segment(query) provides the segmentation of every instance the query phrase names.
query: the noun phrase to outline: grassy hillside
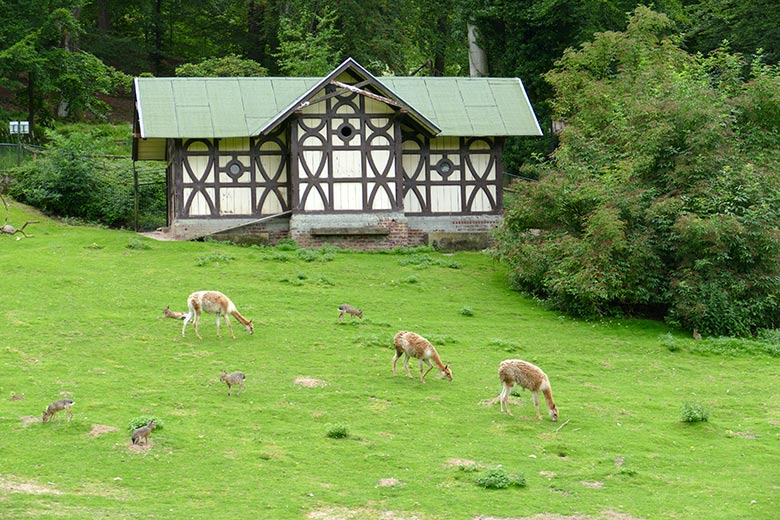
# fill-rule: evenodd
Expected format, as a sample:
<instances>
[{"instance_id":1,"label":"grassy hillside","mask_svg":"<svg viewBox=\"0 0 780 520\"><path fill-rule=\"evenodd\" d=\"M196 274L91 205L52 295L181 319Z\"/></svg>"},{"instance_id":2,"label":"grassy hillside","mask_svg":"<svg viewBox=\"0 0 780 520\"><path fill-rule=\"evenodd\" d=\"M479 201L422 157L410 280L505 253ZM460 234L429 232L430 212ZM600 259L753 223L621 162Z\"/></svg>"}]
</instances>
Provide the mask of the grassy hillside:
<instances>
[{"instance_id":1,"label":"grassy hillside","mask_svg":"<svg viewBox=\"0 0 780 520\"><path fill-rule=\"evenodd\" d=\"M706 338L696 342L654 322L623 320L588 323L564 318L507 289L504 267L480 253L361 254L336 251L242 248L225 244L156 242L128 233L53 223L14 204L9 221L16 226L35 217L43 222L26 227L33 239L0 236L3 302L0 329L0 518L416 519L539 518L615 519L656 518L700 519L773 518L780 506L780 365L774 344ZM561 416L557 424L548 420L542 399L542 421L536 421L529 392L513 395L514 418L500 413L498 405L486 406L499 392L497 365L506 358L523 358L547 371ZM225 326L217 339L213 316L203 317L200 341L190 327L183 339L180 321L161 318L164 305L183 312L188 293L206 288L224 291L256 326L252 337L236 324L234 341ZM392 336L399 330L413 330L431 339L455 374L452 383L430 374L426 384L391 374ZM130 424L153 416L160 423L146 448L130 446ZM49 423L39 422L44 407L62 396L76 400L72 422L61 412ZM246 392L230 398L219 376L221 370L246 372ZM363 309L364 319L337 322L337 306L345 301ZM710 416L707 422L683 422L683 404L701 405ZM485 490L476 480L499 482L502 472L527 485Z\"/></svg>"}]
</instances>

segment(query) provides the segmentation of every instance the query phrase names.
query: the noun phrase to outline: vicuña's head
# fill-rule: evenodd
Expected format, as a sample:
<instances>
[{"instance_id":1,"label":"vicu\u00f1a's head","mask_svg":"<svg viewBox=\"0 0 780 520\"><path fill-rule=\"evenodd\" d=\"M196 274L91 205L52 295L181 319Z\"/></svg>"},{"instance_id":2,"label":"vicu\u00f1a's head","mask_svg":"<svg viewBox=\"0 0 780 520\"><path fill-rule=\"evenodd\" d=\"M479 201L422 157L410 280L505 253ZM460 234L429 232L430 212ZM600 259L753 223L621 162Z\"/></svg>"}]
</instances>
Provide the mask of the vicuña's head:
<instances>
[{"instance_id":1,"label":"vicu\u00f1a's head","mask_svg":"<svg viewBox=\"0 0 780 520\"><path fill-rule=\"evenodd\" d=\"M362 319L363 314L362 311L363 310L358 310L356 314L358 317Z\"/></svg>"},{"instance_id":2,"label":"vicu\u00f1a's head","mask_svg":"<svg viewBox=\"0 0 780 520\"><path fill-rule=\"evenodd\" d=\"M250 320L246 326L245 326L247 331L250 335L254 333L254 329L253 320Z\"/></svg>"},{"instance_id":3,"label":"vicu\u00f1a's head","mask_svg":"<svg viewBox=\"0 0 780 520\"><path fill-rule=\"evenodd\" d=\"M151 429L155 429L156 427L156 426L153 420L150 420L148 424L146 425Z\"/></svg>"},{"instance_id":4,"label":"vicu\u00f1a's head","mask_svg":"<svg viewBox=\"0 0 780 520\"><path fill-rule=\"evenodd\" d=\"M224 369L221 374L220 380L222 381L226 381L227 377L227 373Z\"/></svg>"},{"instance_id":5,"label":"vicu\u00f1a's head","mask_svg":"<svg viewBox=\"0 0 780 520\"><path fill-rule=\"evenodd\" d=\"M452 381L453 379L452 372L449 366L450 365L445 365L445 366L442 372L444 375L448 380L448 381Z\"/></svg>"},{"instance_id":6,"label":"vicu\u00f1a's head","mask_svg":"<svg viewBox=\"0 0 780 520\"><path fill-rule=\"evenodd\" d=\"M558 411L557 406L552 406L554 407L548 410L550 418L553 422L558 420Z\"/></svg>"}]
</instances>

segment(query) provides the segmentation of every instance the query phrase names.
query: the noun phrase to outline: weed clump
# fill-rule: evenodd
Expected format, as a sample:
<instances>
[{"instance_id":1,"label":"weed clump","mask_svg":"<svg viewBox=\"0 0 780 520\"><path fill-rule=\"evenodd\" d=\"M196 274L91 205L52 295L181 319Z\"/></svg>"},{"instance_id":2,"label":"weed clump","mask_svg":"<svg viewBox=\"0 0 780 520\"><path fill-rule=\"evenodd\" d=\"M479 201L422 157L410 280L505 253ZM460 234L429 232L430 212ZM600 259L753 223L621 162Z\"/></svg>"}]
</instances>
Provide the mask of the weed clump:
<instances>
[{"instance_id":1,"label":"weed clump","mask_svg":"<svg viewBox=\"0 0 780 520\"><path fill-rule=\"evenodd\" d=\"M526 480L524 476L515 474L507 474L504 469L499 467L485 472L476 477L475 482L477 485L486 489L505 489L513 486L518 487L526 487Z\"/></svg>"},{"instance_id":2,"label":"weed clump","mask_svg":"<svg viewBox=\"0 0 780 520\"><path fill-rule=\"evenodd\" d=\"M459 312L462 316L470 317L474 315L473 309L471 307L466 306L462 308L461 308Z\"/></svg>"},{"instance_id":3,"label":"weed clump","mask_svg":"<svg viewBox=\"0 0 780 520\"><path fill-rule=\"evenodd\" d=\"M346 426L342 424L333 424L328 426L326 431L326 435L328 438L337 439L347 438L349 435L348 430Z\"/></svg>"},{"instance_id":4,"label":"weed clump","mask_svg":"<svg viewBox=\"0 0 780 520\"><path fill-rule=\"evenodd\" d=\"M128 431L131 433L137 429L146 426L150 420L154 422L156 430L161 430L164 424L162 420L156 417L150 416L140 416L133 418L130 422Z\"/></svg>"},{"instance_id":5,"label":"weed clump","mask_svg":"<svg viewBox=\"0 0 780 520\"><path fill-rule=\"evenodd\" d=\"M707 422L709 417L708 411L700 405L696 403L687 402L683 404L682 413L682 422L692 423L699 422Z\"/></svg>"},{"instance_id":6,"label":"weed clump","mask_svg":"<svg viewBox=\"0 0 780 520\"><path fill-rule=\"evenodd\" d=\"M211 264L215 266L218 266L220 262L227 262L234 259L234 257L223 253L215 252L210 253L206 254L197 257L196 261L196 265L200 267Z\"/></svg>"},{"instance_id":7,"label":"weed clump","mask_svg":"<svg viewBox=\"0 0 780 520\"><path fill-rule=\"evenodd\" d=\"M129 242L126 247L127 248L133 250L148 250L152 249L151 245L137 238L132 238Z\"/></svg>"}]
</instances>

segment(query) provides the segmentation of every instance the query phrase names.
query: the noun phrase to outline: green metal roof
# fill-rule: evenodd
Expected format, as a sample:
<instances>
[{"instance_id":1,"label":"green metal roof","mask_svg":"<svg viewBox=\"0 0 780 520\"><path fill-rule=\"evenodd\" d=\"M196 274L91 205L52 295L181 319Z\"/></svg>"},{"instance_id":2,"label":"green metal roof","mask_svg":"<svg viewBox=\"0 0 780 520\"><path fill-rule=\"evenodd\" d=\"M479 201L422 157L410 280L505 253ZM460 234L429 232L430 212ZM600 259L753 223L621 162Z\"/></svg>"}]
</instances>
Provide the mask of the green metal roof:
<instances>
[{"instance_id":1,"label":"green metal roof","mask_svg":"<svg viewBox=\"0 0 780 520\"><path fill-rule=\"evenodd\" d=\"M135 78L135 93L141 138L241 137L258 135L272 129L298 107L313 96L333 77L346 70L371 81L372 86L408 110L411 116L437 136L540 136L542 133L521 81L513 78L403 77L374 77L353 60L347 60L325 78L252 77L248 78Z\"/></svg>"}]
</instances>

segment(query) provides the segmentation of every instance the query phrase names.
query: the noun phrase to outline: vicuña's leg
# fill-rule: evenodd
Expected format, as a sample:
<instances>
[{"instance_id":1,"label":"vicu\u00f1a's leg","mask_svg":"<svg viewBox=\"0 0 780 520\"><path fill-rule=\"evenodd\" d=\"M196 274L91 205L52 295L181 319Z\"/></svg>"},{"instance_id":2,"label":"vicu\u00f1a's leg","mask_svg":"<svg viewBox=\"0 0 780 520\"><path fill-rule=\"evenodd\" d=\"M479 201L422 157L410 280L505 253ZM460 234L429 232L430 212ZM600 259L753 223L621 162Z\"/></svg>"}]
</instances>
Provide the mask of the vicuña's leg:
<instances>
[{"instance_id":1,"label":"vicu\u00f1a's leg","mask_svg":"<svg viewBox=\"0 0 780 520\"><path fill-rule=\"evenodd\" d=\"M409 354L404 353L404 357L404 361L403 361L406 372L408 378L412 379L413 377L411 374L408 364L409 358L410 358Z\"/></svg>"},{"instance_id":2,"label":"vicu\u00f1a's leg","mask_svg":"<svg viewBox=\"0 0 780 520\"><path fill-rule=\"evenodd\" d=\"M397 351L393 359L393 374L395 377L396 373L396 368L397 362L400 357L400 355Z\"/></svg>"},{"instance_id":3,"label":"vicu\u00f1a's leg","mask_svg":"<svg viewBox=\"0 0 780 520\"><path fill-rule=\"evenodd\" d=\"M512 385L504 383L502 390L499 397L501 406L501 410L503 413L506 409L506 413L511 416L513 415L510 410L509 405L509 396L511 391Z\"/></svg>"},{"instance_id":4,"label":"vicu\u00f1a's leg","mask_svg":"<svg viewBox=\"0 0 780 520\"><path fill-rule=\"evenodd\" d=\"M539 409L539 405L538 392L534 391L533 393L532 391L533 399L534 403L536 412L536 416L538 420L541 420L541 417Z\"/></svg>"},{"instance_id":5,"label":"vicu\u00f1a's leg","mask_svg":"<svg viewBox=\"0 0 780 520\"><path fill-rule=\"evenodd\" d=\"M423 365L423 363L421 359L420 364L421 378L423 383L425 383L425 378L428 374L433 368L433 366L430 360L425 360L425 362L429 367L425 374L422 373Z\"/></svg>"},{"instance_id":6,"label":"vicu\u00f1a's leg","mask_svg":"<svg viewBox=\"0 0 780 520\"><path fill-rule=\"evenodd\" d=\"M231 322L227 314L225 314L224 317L226 324L227 324L231 334L232 339L236 339L236 336L235 336L233 331Z\"/></svg>"}]
</instances>

